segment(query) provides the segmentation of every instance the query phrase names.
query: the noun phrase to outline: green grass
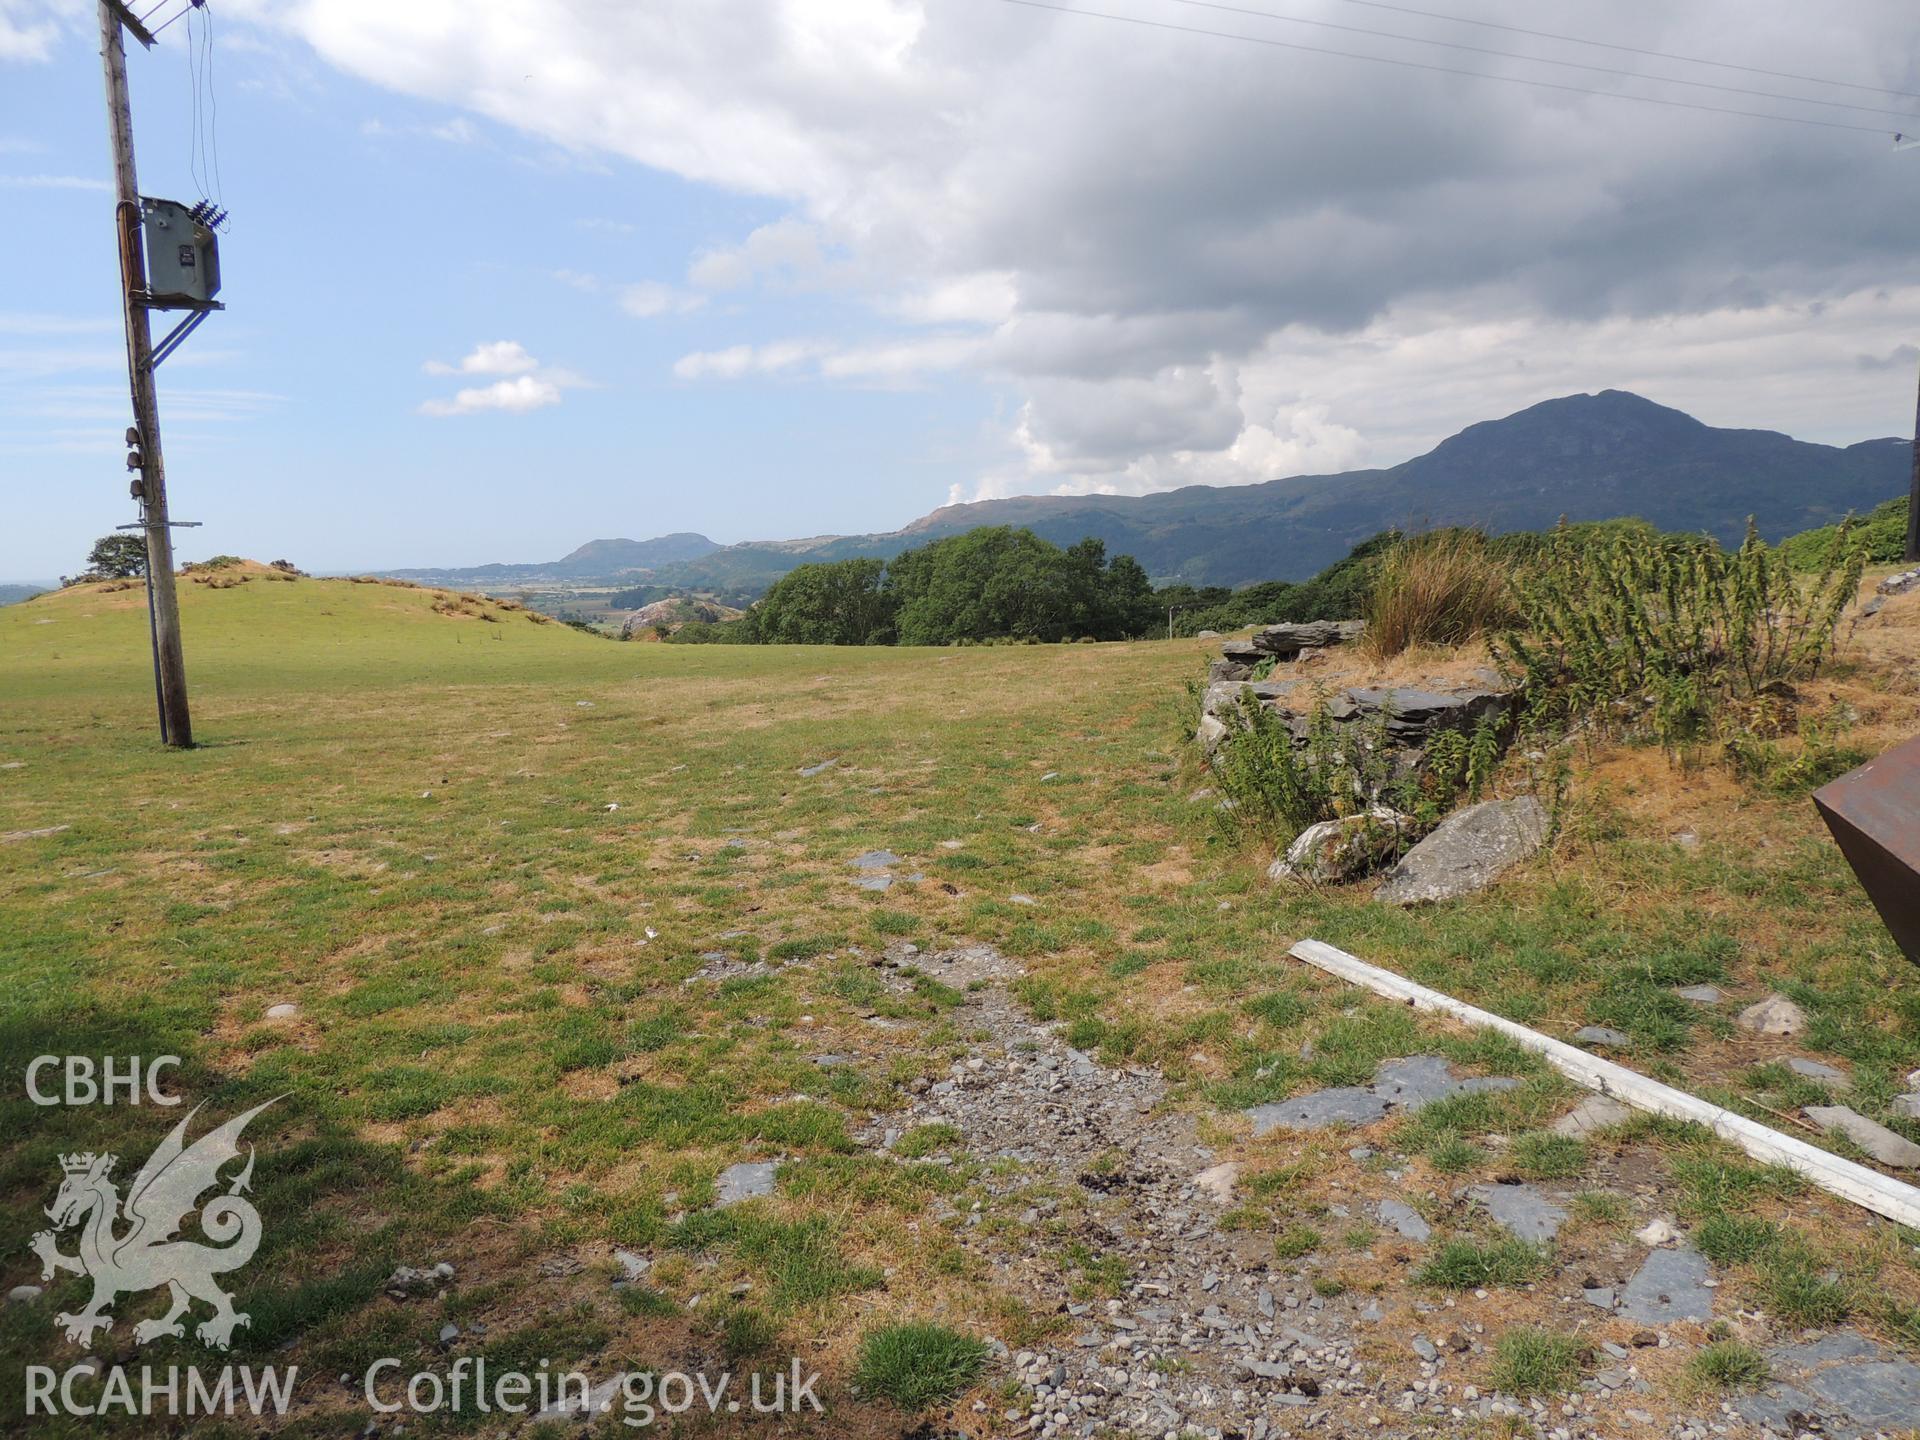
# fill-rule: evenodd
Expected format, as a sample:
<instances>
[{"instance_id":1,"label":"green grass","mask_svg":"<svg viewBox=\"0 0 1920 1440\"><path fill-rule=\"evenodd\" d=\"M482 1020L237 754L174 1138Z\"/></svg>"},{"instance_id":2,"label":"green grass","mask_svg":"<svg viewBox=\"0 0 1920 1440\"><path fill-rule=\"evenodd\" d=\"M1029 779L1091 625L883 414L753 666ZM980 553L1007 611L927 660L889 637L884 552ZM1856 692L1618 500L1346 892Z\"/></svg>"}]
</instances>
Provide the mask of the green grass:
<instances>
[{"instance_id":1,"label":"green grass","mask_svg":"<svg viewBox=\"0 0 1920 1440\"><path fill-rule=\"evenodd\" d=\"M1419 1283L1436 1288L1459 1290L1523 1284L1544 1272L1550 1260L1544 1248L1506 1237L1482 1243L1458 1238L1444 1243L1416 1273Z\"/></svg>"},{"instance_id":2,"label":"green grass","mask_svg":"<svg viewBox=\"0 0 1920 1440\"><path fill-rule=\"evenodd\" d=\"M1693 1231L1691 1238L1696 1248L1717 1264L1730 1265L1749 1262L1763 1255L1779 1241L1778 1228L1764 1220L1752 1217L1717 1213L1706 1220Z\"/></svg>"},{"instance_id":3,"label":"green grass","mask_svg":"<svg viewBox=\"0 0 1920 1440\"><path fill-rule=\"evenodd\" d=\"M1424 1153L1428 1161L1435 1169L1448 1174L1456 1174L1475 1169L1485 1158L1485 1153L1454 1131L1444 1130L1434 1134L1428 1142Z\"/></svg>"},{"instance_id":4,"label":"green grass","mask_svg":"<svg viewBox=\"0 0 1920 1440\"><path fill-rule=\"evenodd\" d=\"M1461 1035L1277 961L1276 937L1310 935L1532 1024L1612 1013L1681 1080L1716 1020L1658 998L1691 979L1790 992L1813 1016L1809 1044L1848 1061L1867 1090L1920 1065L1920 976L1900 957L1804 803L1750 794L1738 824L1773 843L1679 851L1600 790L1581 794L1551 873L1519 873L1467 904L1401 913L1346 890L1273 888L1184 796L1201 782L1180 744L1182 688L1211 647L1193 642L939 650L613 645L494 606L492 621L437 612L432 591L261 577L228 590L183 586L183 622L200 749L173 754L155 744L140 592L70 593L0 609L0 765L0 833L67 827L0 847L0 1068L17 1076L37 1053L182 1055L179 1088L212 1119L284 1093L249 1131L266 1237L238 1295L255 1320L235 1348L337 1373L406 1341L380 1284L396 1265L450 1258L462 1272L454 1302L507 1337L517 1297L548 1293L541 1258L619 1243L655 1257L645 1286L592 1286L590 1313L551 1332L574 1349L645 1352L668 1329L701 1344L729 1286L750 1281L751 1311L782 1334L850 1343L883 1295L1003 1337L1053 1320L1010 1317L988 1267L923 1228L936 1200L966 1208L977 1165L944 1130L910 1131L897 1156L874 1156L854 1135L967 1052L953 988L873 964L888 939L999 944L1027 969L1017 1000L1108 1059L1164 1070L1173 1108L1232 1107L1369 1078L1381 1059L1426 1051L1524 1081L1513 1093L1447 1101L1401 1123L1386 1145L1460 1172L1492 1165L1491 1134L1515 1134L1514 1165L1571 1176L1576 1151L1529 1138L1564 1107L1564 1087L1504 1041ZM130 1173L179 1117L149 1108L43 1110L0 1092L0 1246L21 1281L62 1150L112 1150ZM1770 1313L1825 1316L1871 1293L1920 1314L1913 1271L1823 1240L1820 1259L1742 1272ZM1248 1156L1249 1222L1287 1259L1311 1253L1342 1148ZM1694 1230L1791 1200L1787 1180L1663 1129L1619 1136L1672 1153ZM1538 1267L1525 1248L1454 1241L1420 1272L1430 1285L1517 1284ZM780 1159L776 1194L720 1213L707 1208L726 1165ZM10 1364L59 1359L51 1326L7 1325L0 1342ZM875 847L904 859L884 898L856 890L847 861ZM1105 1295L1124 1278L1070 1263L1060 1279ZM721 983L691 977L723 965L759 970ZM292 1025L264 1019L279 1000L301 1006ZM831 752L843 763L811 779L796 773Z\"/></svg>"},{"instance_id":5,"label":"green grass","mask_svg":"<svg viewBox=\"0 0 1920 1440\"><path fill-rule=\"evenodd\" d=\"M1316 1229L1304 1224L1293 1224L1275 1237L1275 1251L1277 1258L1284 1260L1299 1258L1315 1251L1322 1243L1322 1237Z\"/></svg>"},{"instance_id":6,"label":"green grass","mask_svg":"<svg viewBox=\"0 0 1920 1440\"><path fill-rule=\"evenodd\" d=\"M927 1323L889 1325L868 1333L861 1342L855 1381L865 1392L880 1395L909 1410L917 1410L953 1399L973 1383L984 1369L988 1351L984 1343L949 1327Z\"/></svg>"},{"instance_id":7,"label":"green grass","mask_svg":"<svg viewBox=\"0 0 1920 1440\"><path fill-rule=\"evenodd\" d=\"M1758 1386L1768 1378L1768 1362L1761 1352L1742 1342L1727 1340L1710 1344L1690 1358L1687 1364L1687 1376L1699 1389L1725 1391Z\"/></svg>"},{"instance_id":8,"label":"green grass","mask_svg":"<svg viewBox=\"0 0 1920 1440\"><path fill-rule=\"evenodd\" d=\"M1587 1148L1583 1140L1546 1131L1535 1131L1516 1137L1511 1150L1514 1167L1521 1174L1533 1179L1565 1179L1577 1177L1583 1173L1587 1164Z\"/></svg>"},{"instance_id":9,"label":"green grass","mask_svg":"<svg viewBox=\"0 0 1920 1440\"><path fill-rule=\"evenodd\" d=\"M1571 1388L1579 1373L1580 1342L1571 1336L1532 1327L1520 1327L1503 1331L1495 1344L1492 1378L1495 1389L1515 1395L1525 1396L1562 1391Z\"/></svg>"}]
</instances>

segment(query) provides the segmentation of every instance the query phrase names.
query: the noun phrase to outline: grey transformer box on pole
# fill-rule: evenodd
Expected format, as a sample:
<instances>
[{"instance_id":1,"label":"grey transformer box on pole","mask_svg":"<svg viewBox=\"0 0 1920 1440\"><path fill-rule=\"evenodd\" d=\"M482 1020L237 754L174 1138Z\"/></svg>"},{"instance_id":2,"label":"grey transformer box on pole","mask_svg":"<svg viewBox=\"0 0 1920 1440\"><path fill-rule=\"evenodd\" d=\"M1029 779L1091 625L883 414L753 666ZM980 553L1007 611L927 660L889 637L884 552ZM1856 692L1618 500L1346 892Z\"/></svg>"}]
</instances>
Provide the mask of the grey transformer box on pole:
<instances>
[{"instance_id":1,"label":"grey transformer box on pole","mask_svg":"<svg viewBox=\"0 0 1920 1440\"><path fill-rule=\"evenodd\" d=\"M142 196L141 207L147 260L149 308L201 308L211 305L221 286L216 227L223 218L208 201L189 207L178 202Z\"/></svg>"}]
</instances>

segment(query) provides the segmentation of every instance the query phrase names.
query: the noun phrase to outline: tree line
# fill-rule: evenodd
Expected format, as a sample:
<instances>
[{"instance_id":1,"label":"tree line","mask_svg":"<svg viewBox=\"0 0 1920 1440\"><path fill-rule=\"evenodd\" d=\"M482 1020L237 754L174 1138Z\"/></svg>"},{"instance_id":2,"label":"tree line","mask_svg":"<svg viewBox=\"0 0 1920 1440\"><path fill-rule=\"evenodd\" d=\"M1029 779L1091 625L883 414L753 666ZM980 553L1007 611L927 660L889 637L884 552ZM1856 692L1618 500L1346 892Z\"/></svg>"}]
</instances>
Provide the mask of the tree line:
<instances>
[{"instance_id":1,"label":"tree line","mask_svg":"<svg viewBox=\"0 0 1920 1440\"><path fill-rule=\"evenodd\" d=\"M889 560L866 558L804 564L785 576L739 621L684 626L674 638L684 643L717 642L856 645L936 645L991 641L1054 642L1079 639L1116 640L1148 634L1161 612L1147 572L1130 556L1107 557L1104 542L1091 536L1063 550L1022 527L985 527L901 552Z\"/></svg>"}]
</instances>

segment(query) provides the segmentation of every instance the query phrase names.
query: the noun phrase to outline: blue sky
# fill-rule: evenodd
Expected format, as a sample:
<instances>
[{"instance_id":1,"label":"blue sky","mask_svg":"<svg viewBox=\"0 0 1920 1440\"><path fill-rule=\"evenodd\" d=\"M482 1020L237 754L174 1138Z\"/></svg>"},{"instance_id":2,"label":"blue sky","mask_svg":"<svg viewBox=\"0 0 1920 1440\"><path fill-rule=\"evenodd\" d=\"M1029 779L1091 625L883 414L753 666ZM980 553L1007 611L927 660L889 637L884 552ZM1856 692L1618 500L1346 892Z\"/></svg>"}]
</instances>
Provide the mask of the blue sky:
<instances>
[{"instance_id":1,"label":"blue sky","mask_svg":"<svg viewBox=\"0 0 1920 1440\"><path fill-rule=\"evenodd\" d=\"M1016 493L1129 493L1398 462L1464 426L1561 393L1626 387L1708 419L1841 443L1909 428L1920 325L1920 155L1892 157L1886 135L1920 107L1914 33L1897 0L1857 0L1841 24L1783 0L1696 3L1475 0L1458 12L1825 79L1801 83L1366 11L1347 0L1291 0L1293 21L1394 27L1396 36L1338 40L1373 63L1286 51L1261 40L1304 32L1158 0L1085 7L1235 33L1237 41L970 0L213 0L226 303L160 374L170 481L186 557L231 551L328 570L553 558L592 537L699 530L721 541L893 528L947 501ZM90 539L132 516L118 438L126 422L97 43L87 0L0 0L0 194L12 202L0 258L15 283L0 304L0 461L11 523L0 531L0 579L46 579L78 569ZM187 24L130 60L143 190L195 199ZM1497 81L1391 68L1393 57L1465 63L1432 40L1515 47L1515 59L1475 58ZM1650 104L1660 98L1788 116L1779 122ZM1608 92L1580 96L1523 82L1546 77ZM1598 61L1641 78L1566 68Z\"/></svg>"},{"instance_id":2,"label":"blue sky","mask_svg":"<svg viewBox=\"0 0 1920 1440\"><path fill-rule=\"evenodd\" d=\"M939 504L978 467L990 389L963 378L882 390L747 379L714 387L674 376L683 354L836 323L841 300L816 294L706 300L695 312L634 316L621 306L626 286L680 285L691 256L728 245L778 215L780 206L660 173L627 160L570 152L441 105L411 102L298 56L260 51L215 28L219 155L230 229L221 239L225 312L212 317L161 370L163 430L175 516L205 523L178 538L184 556L237 552L327 569L554 558L591 537L699 530L725 541L896 526ZM16 524L0 533L0 578L45 579L79 570L91 538L133 518L119 438L128 421L97 46L64 34L50 63L0 67L0 190L21 219L0 237L0 266L33 280L0 303L0 459ZM142 191L192 201L200 189L189 170L190 87L183 45L129 56ZM503 377L426 374L505 339L561 377L559 404L436 418L420 408Z\"/></svg>"}]
</instances>

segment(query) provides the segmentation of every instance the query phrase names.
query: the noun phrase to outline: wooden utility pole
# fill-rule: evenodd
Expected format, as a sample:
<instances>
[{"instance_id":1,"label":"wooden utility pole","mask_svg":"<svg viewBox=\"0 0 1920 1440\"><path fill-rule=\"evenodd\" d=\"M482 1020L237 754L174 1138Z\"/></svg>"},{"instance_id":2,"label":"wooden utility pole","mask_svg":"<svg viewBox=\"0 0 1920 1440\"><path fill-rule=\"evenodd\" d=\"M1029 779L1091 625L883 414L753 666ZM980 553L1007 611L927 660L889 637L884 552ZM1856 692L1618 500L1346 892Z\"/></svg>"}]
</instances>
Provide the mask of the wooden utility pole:
<instances>
[{"instance_id":1,"label":"wooden utility pole","mask_svg":"<svg viewBox=\"0 0 1920 1440\"><path fill-rule=\"evenodd\" d=\"M141 205L136 176L123 26L131 28L144 45L153 40L122 2L99 0L98 7L109 126L116 187L115 226L118 246L129 379L141 478L139 497L146 544L148 587L162 742L182 749L193 745L175 579L147 300L147 270L143 243Z\"/></svg>"}]
</instances>

